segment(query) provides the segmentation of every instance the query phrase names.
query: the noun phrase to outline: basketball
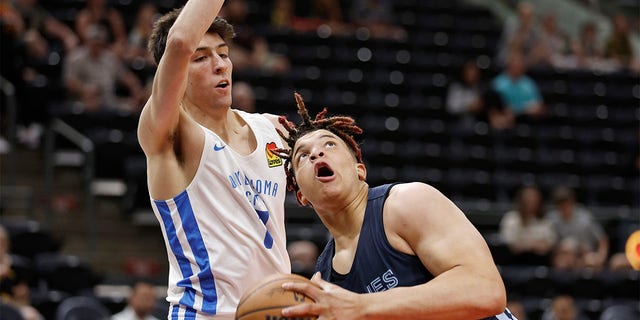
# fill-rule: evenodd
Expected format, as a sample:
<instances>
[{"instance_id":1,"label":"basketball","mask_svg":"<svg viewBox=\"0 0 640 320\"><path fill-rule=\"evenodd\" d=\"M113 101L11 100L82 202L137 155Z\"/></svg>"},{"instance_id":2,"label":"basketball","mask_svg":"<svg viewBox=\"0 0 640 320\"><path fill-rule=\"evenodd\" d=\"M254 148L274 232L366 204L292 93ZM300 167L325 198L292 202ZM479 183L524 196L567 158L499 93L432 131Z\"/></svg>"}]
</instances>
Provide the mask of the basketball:
<instances>
[{"instance_id":1,"label":"basketball","mask_svg":"<svg viewBox=\"0 0 640 320\"><path fill-rule=\"evenodd\" d=\"M313 300L303 294L283 289L282 284L286 282L302 282L311 283L310 280L299 275L291 274L276 274L267 277L258 282L251 288L246 291L241 298L236 311L235 320L260 320L271 319L278 320L291 319L281 316L281 310L287 307L307 302L313 302ZM294 318L301 320L312 319L316 319L316 317L308 317L304 318Z\"/></svg>"}]
</instances>

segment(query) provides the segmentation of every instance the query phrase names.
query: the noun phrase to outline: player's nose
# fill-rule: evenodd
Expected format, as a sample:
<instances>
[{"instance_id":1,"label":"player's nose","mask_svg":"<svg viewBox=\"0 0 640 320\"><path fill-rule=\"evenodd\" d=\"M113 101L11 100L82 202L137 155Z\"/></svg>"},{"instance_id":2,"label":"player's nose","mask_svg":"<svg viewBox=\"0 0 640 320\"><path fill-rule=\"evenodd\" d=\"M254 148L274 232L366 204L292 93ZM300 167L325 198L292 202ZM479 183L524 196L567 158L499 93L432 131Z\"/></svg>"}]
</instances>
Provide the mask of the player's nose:
<instances>
[{"instance_id":1,"label":"player's nose","mask_svg":"<svg viewBox=\"0 0 640 320\"><path fill-rule=\"evenodd\" d=\"M314 150L316 149L312 150L312 151L310 155L310 159L313 160L318 160L316 159L320 158L324 157L324 152L320 150Z\"/></svg>"},{"instance_id":2,"label":"player's nose","mask_svg":"<svg viewBox=\"0 0 640 320\"><path fill-rule=\"evenodd\" d=\"M225 63L225 62L220 56L214 55L214 62L213 64L214 72L217 74L223 73L226 70L227 66Z\"/></svg>"}]
</instances>

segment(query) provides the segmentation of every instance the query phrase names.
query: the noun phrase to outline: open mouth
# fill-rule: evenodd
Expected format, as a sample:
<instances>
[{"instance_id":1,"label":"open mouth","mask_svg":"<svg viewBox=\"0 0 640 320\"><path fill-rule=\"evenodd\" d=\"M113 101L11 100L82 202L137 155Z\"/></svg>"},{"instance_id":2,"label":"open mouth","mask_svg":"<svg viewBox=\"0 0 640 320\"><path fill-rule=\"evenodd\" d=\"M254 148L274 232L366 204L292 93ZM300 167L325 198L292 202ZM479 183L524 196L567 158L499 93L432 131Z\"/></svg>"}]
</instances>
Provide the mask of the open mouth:
<instances>
[{"instance_id":1,"label":"open mouth","mask_svg":"<svg viewBox=\"0 0 640 320\"><path fill-rule=\"evenodd\" d=\"M229 82L225 80L223 81L222 81L216 85L216 88L225 88L229 86Z\"/></svg>"},{"instance_id":2,"label":"open mouth","mask_svg":"<svg viewBox=\"0 0 640 320\"><path fill-rule=\"evenodd\" d=\"M316 166L316 177L329 177L333 176L334 172L331 169L327 164L320 164Z\"/></svg>"}]
</instances>

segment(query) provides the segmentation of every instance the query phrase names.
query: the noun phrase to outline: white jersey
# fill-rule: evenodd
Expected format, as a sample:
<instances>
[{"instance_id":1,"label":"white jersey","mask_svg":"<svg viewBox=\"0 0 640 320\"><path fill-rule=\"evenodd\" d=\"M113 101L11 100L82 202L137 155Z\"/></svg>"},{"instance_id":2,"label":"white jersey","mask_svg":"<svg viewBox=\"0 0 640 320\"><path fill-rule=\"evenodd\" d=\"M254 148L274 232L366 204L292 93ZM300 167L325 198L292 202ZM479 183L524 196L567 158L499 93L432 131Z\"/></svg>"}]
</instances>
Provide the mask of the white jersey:
<instances>
[{"instance_id":1,"label":"white jersey","mask_svg":"<svg viewBox=\"0 0 640 320\"><path fill-rule=\"evenodd\" d=\"M185 190L173 198L166 200L151 199L152 206L163 232L169 260L168 300L171 305L169 312L170 319L232 319L241 295L251 286L266 276L276 273L290 273L290 262L287 254L284 218L284 202L286 190L286 178L282 159L270 150L282 147L282 142L272 123L261 115L236 111L247 122L257 139L257 148L250 155L241 156L225 144L223 140L210 130L202 127L205 134L204 148L199 166L193 180Z\"/></svg>"}]
</instances>

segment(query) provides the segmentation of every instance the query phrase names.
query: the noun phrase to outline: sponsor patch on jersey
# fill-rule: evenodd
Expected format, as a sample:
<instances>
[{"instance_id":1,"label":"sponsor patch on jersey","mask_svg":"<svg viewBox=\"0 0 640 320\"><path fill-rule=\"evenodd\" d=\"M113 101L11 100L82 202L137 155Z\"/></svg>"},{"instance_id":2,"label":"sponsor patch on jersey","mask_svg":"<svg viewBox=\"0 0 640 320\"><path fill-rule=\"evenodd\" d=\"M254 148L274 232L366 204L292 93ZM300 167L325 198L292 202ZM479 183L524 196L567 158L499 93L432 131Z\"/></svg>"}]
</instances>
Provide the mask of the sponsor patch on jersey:
<instances>
[{"instance_id":1,"label":"sponsor patch on jersey","mask_svg":"<svg viewBox=\"0 0 640 320\"><path fill-rule=\"evenodd\" d=\"M270 142L266 144L266 149L265 149L267 161L270 168L281 166L283 163L282 159L273 151L278 148L275 142Z\"/></svg>"}]
</instances>

